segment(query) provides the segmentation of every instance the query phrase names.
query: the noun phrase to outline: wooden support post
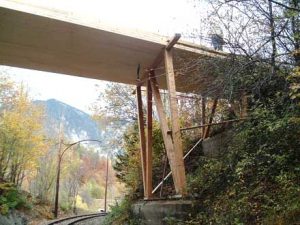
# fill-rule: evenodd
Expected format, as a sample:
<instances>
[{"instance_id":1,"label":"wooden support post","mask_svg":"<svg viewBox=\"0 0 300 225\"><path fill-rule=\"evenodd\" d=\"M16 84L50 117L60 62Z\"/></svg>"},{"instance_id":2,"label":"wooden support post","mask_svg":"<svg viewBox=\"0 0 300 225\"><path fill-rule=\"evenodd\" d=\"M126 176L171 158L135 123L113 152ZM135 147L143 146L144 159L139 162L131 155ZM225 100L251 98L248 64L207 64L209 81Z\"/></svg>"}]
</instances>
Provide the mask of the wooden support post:
<instances>
[{"instance_id":1,"label":"wooden support post","mask_svg":"<svg viewBox=\"0 0 300 225\"><path fill-rule=\"evenodd\" d=\"M248 98L245 92L242 93L241 102L241 113L240 117L242 118L247 117L248 111Z\"/></svg>"},{"instance_id":2,"label":"wooden support post","mask_svg":"<svg viewBox=\"0 0 300 225\"><path fill-rule=\"evenodd\" d=\"M202 113L201 118L201 125L207 124L206 123L206 98L202 96L201 99L201 115ZM202 127L202 138L204 138L205 128L206 127Z\"/></svg>"},{"instance_id":3,"label":"wooden support post","mask_svg":"<svg viewBox=\"0 0 300 225\"><path fill-rule=\"evenodd\" d=\"M145 135L144 124L143 107L141 90L141 86L137 86L136 90L137 102L138 120L139 129L140 143L140 153L141 157L142 175L143 179L144 195L146 194L146 140Z\"/></svg>"},{"instance_id":4,"label":"wooden support post","mask_svg":"<svg viewBox=\"0 0 300 225\"><path fill-rule=\"evenodd\" d=\"M173 179L175 187L177 193L180 193L178 188L179 184L178 175L178 168L176 167L175 160L175 153L173 144L171 134L168 134L169 127L168 126L166 114L165 114L161 97L159 90L158 84L155 77L154 76L154 70L150 75L151 85L154 98L158 115L160 121L160 125L162 132L164 143L169 161L171 170L172 171Z\"/></svg>"},{"instance_id":5,"label":"wooden support post","mask_svg":"<svg viewBox=\"0 0 300 225\"><path fill-rule=\"evenodd\" d=\"M104 202L104 212L107 212L107 201L108 185L108 181L109 165L109 155L107 152L106 165L106 174L105 183L105 187Z\"/></svg>"},{"instance_id":6,"label":"wooden support post","mask_svg":"<svg viewBox=\"0 0 300 225\"><path fill-rule=\"evenodd\" d=\"M150 80L148 80L147 83L147 133L146 156L146 188L145 197L146 199L150 199L152 196L152 188L153 190L152 181L152 155L152 108L152 92Z\"/></svg>"},{"instance_id":7,"label":"wooden support post","mask_svg":"<svg viewBox=\"0 0 300 225\"><path fill-rule=\"evenodd\" d=\"M218 97L217 96L214 100L212 107L212 109L208 124L211 124L213 120L213 119L216 109L218 101ZM205 130L204 137L205 138L207 138L209 136L210 128L212 126L207 126Z\"/></svg>"},{"instance_id":8,"label":"wooden support post","mask_svg":"<svg viewBox=\"0 0 300 225\"><path fill-rule=\"evenodd\" d=\"M163 188L164 180L165 176L168 163L168 158L166 154L164 156L163 171L161 184L160 189L160 193L159 197L162 198L163 192Z\"/></svg>"},{"instance_id":9,"label":"wooden support post","mask_svg":"<svg viewBox=\"0 0 300 225\"><path fill-rule=\"evenodd\" d=\"M169 99L171 119L172 129L172 134L173 144L175 156L175 165L177 172L175 175L178 182L177 187L175 186L177 193L182 195L186 195L186 179L184 163L183 156L183 151L181 134L180 130L179 117L177 100L176 93L175 76L173 66L173 61L172 50L167 50L166 48L165 53L165 67L166 73L167 83L169 94Z\"/></svg>"}]
</instances>

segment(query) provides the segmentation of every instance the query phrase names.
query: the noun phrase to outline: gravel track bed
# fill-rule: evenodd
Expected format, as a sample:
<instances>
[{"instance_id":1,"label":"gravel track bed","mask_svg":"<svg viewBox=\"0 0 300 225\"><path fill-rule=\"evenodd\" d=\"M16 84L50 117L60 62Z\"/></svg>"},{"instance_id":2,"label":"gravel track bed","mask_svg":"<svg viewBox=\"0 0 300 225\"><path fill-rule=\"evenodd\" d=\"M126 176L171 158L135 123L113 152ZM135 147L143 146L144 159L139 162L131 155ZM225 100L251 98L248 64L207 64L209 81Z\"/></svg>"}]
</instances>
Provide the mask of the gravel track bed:
<instances>
[{"instance_id":1,"label":"gravel track bed","mask_svg":"<svg viewBox=\"0 0 300 225\"><path fill-rule=\"evenodd\" d=\"M96 217L98 218L94 218L84 221L82 221L75 224L77 225L101 225L104 219L104 217Z\"/></svg>"},{"instance_id":2,"label":"gravel track bed","mask_svg":"<svg viewBox=\"0 0 300 225\"><path fill-rule=\"evenodd\" d=\"M68 225L72 223L76 224L77 225L100 225L104 218L105 214L104 215L98 214L100 215L84 215L68 219L69 218L62 219L62 221L58 220L60 219L51 222L50 220L42 225ZM79 222L76 222L77 221Z\"/></svg>"}]
</instances>

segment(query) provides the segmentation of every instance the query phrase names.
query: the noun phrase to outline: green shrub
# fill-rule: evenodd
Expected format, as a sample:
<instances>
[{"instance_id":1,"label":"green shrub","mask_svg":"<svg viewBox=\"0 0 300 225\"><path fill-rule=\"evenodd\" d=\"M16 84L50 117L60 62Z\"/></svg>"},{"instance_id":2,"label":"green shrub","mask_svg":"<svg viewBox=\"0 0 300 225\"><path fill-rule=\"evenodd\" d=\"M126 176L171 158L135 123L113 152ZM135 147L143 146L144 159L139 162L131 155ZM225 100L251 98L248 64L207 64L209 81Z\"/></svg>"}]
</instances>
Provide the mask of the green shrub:
<instances>
[{"instance_id":1,"label":"green shrub","mask_svg":"<svg viewBox=\"0 0 300 225\"><path fill-rule=\"evenodd\" d=\"M262 107L257 109L251 114L256 118L243 124L235 129L235 134L228 150L219 159L209 159L204 157L200 159L198 168L194 173L189 175L188 183L190 193L196 193L203 203L204 210L199 211L196 219L189 221L195 224L264 224L268 225L275 224L285 225L292 224L298 221L300 217L300 151L300 122L297 118L297 112L293 111L283 114L279 114L270 108L267 109Z\"/></svg>"},{"instance_id":2,"label":"green shrub","mask_svg":"<svg viewBox=\"0 0 300 225\"><path fill-rule=\"evenodd\" d=\"M14 184L10 183L1 183L0 186L0 213L3 214L7 214L10 209L18 209L23 207L30 208L30 204L28 203L26 198L27 198L26 194L21 192Z\"/></svg>"},{"instance_id":3,"label":"green shrub","mask_svg":"<svg viewBox=\"0 0 300 225\"><path fill-rule=\"evenodd\" d=\"M62 201L60 204L60 208L62 211L67 212L71 211L72 207L72 205L67 201Z\"/></svg>"},{"instance_id":4,"label":"green shrub","mask_svg":"<svg viewBox=\"0 0 300 225\"><path fill-rule=\"evenodd\" d=\"M132 225L138 225L140 224L139 221L133 217L131 213L132 197L128 196L126 196L121 202L120 204L116 204L115 206L111 206L111 211L105 218L103 225L119 225L123 224Z\"/></svg>"},{"instance_id":5,"label":"green shrub","mask_svg":"<svg viewBox=\"0 0 300 225\"><path fill-rule=\"evenodd\" d=\"M104 194L103 191L104 193L103 187L97 186L93 186L91 190L90 189L91 193L90 193L92 198L96 198L97 199L102 198Z\"/></svg>"}]
</instances>

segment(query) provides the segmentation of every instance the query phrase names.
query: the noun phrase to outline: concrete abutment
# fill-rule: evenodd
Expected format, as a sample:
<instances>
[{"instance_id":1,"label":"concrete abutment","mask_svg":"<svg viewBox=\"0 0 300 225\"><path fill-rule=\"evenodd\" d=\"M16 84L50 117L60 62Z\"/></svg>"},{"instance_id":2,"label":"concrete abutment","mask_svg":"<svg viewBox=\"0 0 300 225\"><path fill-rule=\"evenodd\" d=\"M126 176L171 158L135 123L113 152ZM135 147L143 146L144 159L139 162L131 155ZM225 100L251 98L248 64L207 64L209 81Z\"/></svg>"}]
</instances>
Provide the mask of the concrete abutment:
<instances>
[{"instance_id":1,"label":"concrete abutment","mask_svg":"<svg viewBox=\"0 0 300 225\"><path fill-rule=\"evenodd\" d=\"M141 225L163 225L170 224L171 221L183 221L186 219L190 218L193 214L197 205L195 201L189 200L155 200L151 201L141 201L137 202L132 205L132 211L135 218L139 221Z\"/></svg>"}]
</instances>

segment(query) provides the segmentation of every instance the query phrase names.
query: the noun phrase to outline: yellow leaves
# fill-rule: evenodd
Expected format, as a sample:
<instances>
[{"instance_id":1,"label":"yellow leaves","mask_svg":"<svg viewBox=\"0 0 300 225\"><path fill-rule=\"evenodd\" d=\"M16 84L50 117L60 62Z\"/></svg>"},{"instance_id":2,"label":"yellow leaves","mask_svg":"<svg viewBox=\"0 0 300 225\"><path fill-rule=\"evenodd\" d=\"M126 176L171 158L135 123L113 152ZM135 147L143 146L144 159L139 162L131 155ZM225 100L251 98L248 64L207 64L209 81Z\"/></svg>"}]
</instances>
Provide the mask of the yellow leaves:
<instances>
[{"instance_id":1,"label":"yellow leaves","mask_svg":"<svg viewBox=\"0 0 300 225\"><path fill-rule=\"evenodd\" d=\"M291 75L288 78L289 81L291 82L290 87L290 95L291 99L300 99L300 68L298 67L296 67L293 71Z\"/></svg>"},{"instance_id":2,"label":"yellow leaves","mask_svg":"<svg viewBox=\"0 0 300 225\"><path fill-rule=\"evenodd\" d=\"M88 205L84 202L80 195L77 195L76 198L76 206L81 209L84 210L88 210L89 209Z\"/></svg>"},{"instance_id":3,"label":"yellow leaves","mask_svg":"<svg viewBox=\"0 0 300 225\"><path fill-rule=\"evenodd\" d=\"M2 173L10 173L12 169L8 167L16 167L20 170L28 172L28 173L36 168L38 158L42 155L44 147L42 128L43 109L39 106L33 105L29 97L27 92L22 85L20 86L13 85L8 87L8 85L1 84L2 79L0 79L0 88L4 86L7 88L4 93L0 90L1 113L0 134L0 154L5 158L0 164L6 163L7 171L0 171ZM9 105L4 105L8 102L5 99L5 93L11 93L10 98Z\"/></svg>"}]
</instances>

